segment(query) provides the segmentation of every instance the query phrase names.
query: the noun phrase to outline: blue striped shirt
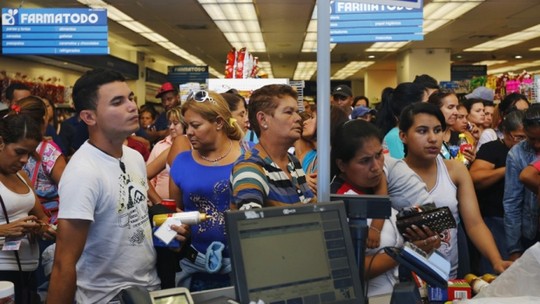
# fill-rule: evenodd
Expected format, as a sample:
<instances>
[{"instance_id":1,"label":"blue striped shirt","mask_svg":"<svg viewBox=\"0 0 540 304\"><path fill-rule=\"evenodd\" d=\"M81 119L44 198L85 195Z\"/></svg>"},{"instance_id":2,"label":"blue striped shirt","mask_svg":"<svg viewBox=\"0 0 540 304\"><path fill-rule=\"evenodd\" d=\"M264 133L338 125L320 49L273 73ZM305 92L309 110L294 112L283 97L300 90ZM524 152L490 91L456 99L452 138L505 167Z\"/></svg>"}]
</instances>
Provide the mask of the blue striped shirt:
<instances>
[{"instance_id":1,"label":"blue striped shirt","mask_svg":"<svg viewBox=\"0 0 540 304\"><path fill-rule=\"evenodd\" d=\"M232 191L231 209L244 209L287 205L301 203L306 203L315 202L314 194L308 187L304 171L301 166L299 161L294 156L289 154L289 162L287 166L292 178L290 180L286 173L269 157L258 143L252 149L239 158L234 165L231 177Z\"/></svg>"}]
</instances>

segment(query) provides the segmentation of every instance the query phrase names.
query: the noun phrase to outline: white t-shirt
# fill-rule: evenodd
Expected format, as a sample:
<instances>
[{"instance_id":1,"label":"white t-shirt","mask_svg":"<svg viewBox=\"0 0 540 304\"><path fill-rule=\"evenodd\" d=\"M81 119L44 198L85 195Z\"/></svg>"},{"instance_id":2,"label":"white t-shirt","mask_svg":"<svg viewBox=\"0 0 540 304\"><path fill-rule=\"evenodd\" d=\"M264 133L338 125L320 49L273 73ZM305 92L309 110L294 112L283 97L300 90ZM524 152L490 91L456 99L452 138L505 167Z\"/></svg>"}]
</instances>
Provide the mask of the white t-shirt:
<instances>
[{"instance_id":1,"label":"white t-shirt","mask_svg":"<svg viewBox=\"0 0 540 304\"><path fill-rule=\"evenodd\" d=\"M70 160L64 172L59 187L60 203L59 219L81 219L91 221L85 246L77 265L77 282L76 303L106 303L123 289L132 286L143 286L150 290L158 289L160 283L155 269L156 255L152 241L152 234L147 212L147 180L145 164L140 154L134 150L124 146L121 160L125 166L126 173L122 172L119 160L106 154L90 144L86 141Z\"/></svg>"}]
</instances>

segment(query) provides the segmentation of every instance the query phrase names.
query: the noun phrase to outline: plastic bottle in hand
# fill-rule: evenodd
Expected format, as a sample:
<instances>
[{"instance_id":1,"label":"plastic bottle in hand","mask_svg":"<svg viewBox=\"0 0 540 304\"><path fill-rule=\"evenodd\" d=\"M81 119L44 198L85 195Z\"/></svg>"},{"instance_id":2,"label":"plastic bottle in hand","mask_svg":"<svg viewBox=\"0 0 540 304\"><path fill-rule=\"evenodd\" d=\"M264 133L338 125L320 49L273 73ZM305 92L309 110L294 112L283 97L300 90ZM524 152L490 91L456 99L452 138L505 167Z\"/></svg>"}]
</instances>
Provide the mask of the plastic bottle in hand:
<instances>
[{"instance_id":1,"label":"plastic bottle in hand","mask_svg":"<svg viewBox=\"0 0 540 304\"><path fill-rule=\"evenodd\" d=\"M456 159L462 162L465 166L469 167L470 163L468 159L466 159L464 154L464 150L472 150L473 148L471 143L469 143L464 133L460 133L458 142L459 150Z\"/></svg>"}]
</instances>

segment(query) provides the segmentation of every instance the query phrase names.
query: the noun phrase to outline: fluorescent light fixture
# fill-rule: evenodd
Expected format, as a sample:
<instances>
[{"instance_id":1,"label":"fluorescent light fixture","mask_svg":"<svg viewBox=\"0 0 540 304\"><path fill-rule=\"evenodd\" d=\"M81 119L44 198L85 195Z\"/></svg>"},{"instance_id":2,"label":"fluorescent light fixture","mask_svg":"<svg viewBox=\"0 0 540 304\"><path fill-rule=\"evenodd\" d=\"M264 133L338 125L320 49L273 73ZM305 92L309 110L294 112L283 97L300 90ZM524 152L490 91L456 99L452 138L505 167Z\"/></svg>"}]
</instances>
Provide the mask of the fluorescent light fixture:
<instances>
[{"instance_id":1,"label":"fluorescent light fixture","mask_svg":"<svg viewBox=\"0 0 540 304\"><path fill-rule=\"evenodd\" d=\"M268 75L268 78L274 78L274 76L272 70L271 63L268 61L261 61L257 63L259 64L258 65L259 69Z\"/></svg>"},{"instance_id":2,"label":"fluorescent light fixture","mask_svg":"<svg viewBox=\"0 0 540 304\"><path fill-rule=\"evenodd\" d=\"M118 21L118 23L119 23L125 27L137 33L152 33L153 31L149 28L143 25L139 22L135 21Z\"/></svg>"},{"instance_id":3,"label":"fluorescent light fixture","mask_svg":"<svg viewBox=\"0 0 540 304\"><path fill-rule=\"evenodd\" d=\"M107 16L125 27L159 45L176 55L196 65L206 66L206 63L195 56L189 53L173 43L163 36L159 34L137 21L135 21L127 15L113 6L101 0L76 0L82 4L94 8L103 8L107 9ZM224 75L220 73L216 70L209 66L209 72L213 75L219 78L224 78Z\"/></svg>"},{"instance_id":4,"label":"fluorescent light fixture","mask_svg":"<svg viewBox=\"0 0 540 304\"><path fill-rule=\"evenodd\" d=\"M394 52L398 50L410 42L379 42L372 44L367 50L366 48L366 52Z\"/></svg>"},{"instance_id":5,"label":"fluorescent light fixture","mask_svg":"<svg viewBox=\"0 0 540 304\"><path fill-rule=\"evenodd\" d=\"M540 47L535 47L530 49L528 50L530 51L540 51Z\"/></svg>"},{"instance_id":6,"label":"fluorescent light fixture","mask_svg":"<svg viewBox=\"0 0 540 304\"><path fill-rule=\"evenodd\" d=\"M485 65L489 67L489 66L501 64L509 62L506 60L485 60L483 61L477 62L473 65Z\"/></svg>"},{"instance_id":7,"label":"fluorescent light fixture","mask_svg":"<svg viewBox=\"0 0 540 304\"><path fill-rule=\"evenodd\" d=\"M540 37L540 24L521 31L517 32L495 39L489 41L466 49L464 51L470 52L487 51L491 51L500 49L517 44Z\"/></svg>"},{"instance_id":8,"label":"fluorescent light fixture","mask_svg":"<svg viewBox=\"0 0 540 304\"><path fill-rule=\"evenodd\" d=\"M311 18L306 31L306 33L301 52L317 52L317 7L315 4L312 14ZM337 44L332 42L330 45L330 53ZM303 79L298 79L301 80Z\"/></svg>"},{"instance_id":9,"label":"fluorescent light fixture","mask_svg":"<svg viewBox=\"0 0 540 304\"><path fill-rule=\"evenodd\" d=\"M317 70L317 62L298 62L294 73L293 79L296 80L310 80L311 78Z\"/></svg>"},{"instance_id":10,"label":"fluorescent light fixture","mask_svg":"<svg viewBox=\"0 0 540 304\"><path fill-rule=\"evenodd\" d=\"M197 0L224 35L231 45L237 49L244 47L250 52L266 52L266 46L262 34L254 4L252 0L230 0L226 1L210 0Z\"/></svg>"},{"instance_id":11,"label":"fluorescent light fixture","mask_svg":"<svg viewBox=\"0 0 540 304\"><path fill-rule=\"evenodd\" d=\"M536 61L527 62L525 63L513 64L510 66L500 68L496 69L488 69L488 73L491 74L500 74L508 72L520 72L530 67L535 67L540 66L540 60L536 60Z\"/></svg>"},{"instance_id":12,"label":"fluorescent light fixture","mask_svg":"<svg viewBox=\"0 0 540 304\"><path fill-rule=\"evenodd\" d=\"M333 75L331 79L335 80L344 79L356 73L360 70L365 68L373 64L375 62L373 61L352 61Z\"/></svg>"},{"instance_id":13,"label":"fluorescent light fixture","mask_svg":"<svg viewBox=\"0 0 540 304\"><path fill-rule=\"evenodd\" d=\"M516 59L521 59L524 57L520 55L517 55L513 57Z\"/></svg>"}]
</instances>

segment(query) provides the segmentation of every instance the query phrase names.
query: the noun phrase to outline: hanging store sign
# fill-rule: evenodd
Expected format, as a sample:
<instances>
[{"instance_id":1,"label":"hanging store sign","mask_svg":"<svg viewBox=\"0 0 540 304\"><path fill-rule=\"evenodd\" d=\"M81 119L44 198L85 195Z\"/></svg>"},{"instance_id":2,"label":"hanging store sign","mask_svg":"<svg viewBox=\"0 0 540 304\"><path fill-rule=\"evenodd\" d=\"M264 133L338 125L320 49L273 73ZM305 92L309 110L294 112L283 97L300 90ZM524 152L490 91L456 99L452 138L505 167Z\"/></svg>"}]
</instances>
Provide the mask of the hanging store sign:
<instances>
[{"instance_id":1,"label":"hanging store sign","mask_svg":"<svg viewBox=\"0 0 540 304\"><path fill-rule=\"evenodd\" d=\"M34 9L2 8L2 54L19 55L23 54L42 55L82 55L97 54L101 55L109 54L108 39L107 10L103 9L86 9L80 8L74 9L58 8Z\"/></svg>"},{"instance_id":2,"label":"hanging store sign","mask_svg":"<svg viewBox=\"0 0 540 304\"><path fill-rule=\"evenodd\" d=\"M423 40L422 26L423 24L423 11L422 7L418 8L405 7L392 5L368 3L371 1L368 0L364 1L348 2L337 1L331 2L330 29L330 43L382 42Z\"/></svg>"}]
</instances>

